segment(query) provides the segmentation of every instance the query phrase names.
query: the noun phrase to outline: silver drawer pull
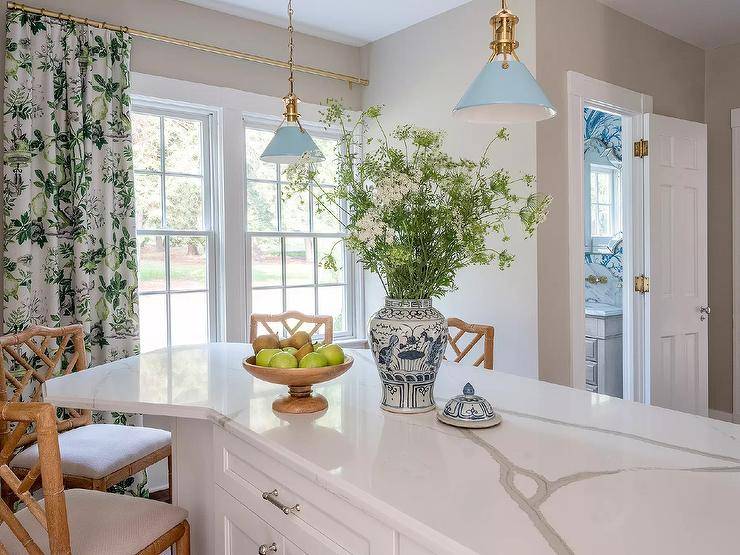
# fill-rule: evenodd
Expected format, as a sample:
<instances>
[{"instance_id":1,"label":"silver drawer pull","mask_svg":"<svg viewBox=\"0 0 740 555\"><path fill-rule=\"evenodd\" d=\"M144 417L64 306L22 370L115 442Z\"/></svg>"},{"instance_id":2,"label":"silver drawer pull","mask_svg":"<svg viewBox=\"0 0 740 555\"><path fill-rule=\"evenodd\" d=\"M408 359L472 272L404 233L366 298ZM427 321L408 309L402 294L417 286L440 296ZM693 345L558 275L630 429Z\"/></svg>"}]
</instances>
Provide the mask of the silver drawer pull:
<instances>
[{"instance_id":1,"label":"silver drawer pull","mask_svg":"<svg viewBox=\"0 0 740 555\"><path fill-rule=\"evenodd\" d=\"M292 507L287 506L277 499L279 494L277 489L272 490L274 491L268 492L263 492L262 497L280 509L284 514L288 515L292 513L298 512L302 509L298 503Z\"/></svg>"},{"instance_id":2,"label":"silver drawer pull","mask_svg":"<svg viewBox=\"0 0 740 555\"><path fill-rule=\"evenodd\" d=\"M258 554L261 555L268 555L269 552L277 552L278 550L277 544L273 542L272 544L268 546L269 545L264 544L260 545L258 549Z\"/></svg>"}]
</instances>

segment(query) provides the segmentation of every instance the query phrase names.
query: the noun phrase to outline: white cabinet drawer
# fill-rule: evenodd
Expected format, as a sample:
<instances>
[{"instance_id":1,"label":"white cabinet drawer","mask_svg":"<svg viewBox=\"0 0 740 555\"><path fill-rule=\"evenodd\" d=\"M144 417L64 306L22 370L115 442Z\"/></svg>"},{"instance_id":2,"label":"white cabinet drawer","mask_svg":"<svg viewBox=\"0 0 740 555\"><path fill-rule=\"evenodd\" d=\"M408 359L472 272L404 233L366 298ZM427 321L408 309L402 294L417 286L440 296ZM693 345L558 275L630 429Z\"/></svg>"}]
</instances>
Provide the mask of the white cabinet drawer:
<instances>
[{"instance_id":1,"label":"white cabinet drawer","mask_svg":"<svg viewBox=\"0 0 740 555\"><path fill-rule=\"evenodd\" d=\"M215 531L216 544L214 553L218 555L257 555L262 545L270 555L305 555L305 552L301 550L253 512L242 505L220 487L216 487L215 496Z\"/></svg>"},{"instance_id":2,"label":"white cabinet drawer","mask_svg":"<svg viewBox=\"0 0 740 555\"><path fill-rule=\"evenodd\" d=\"M216 459L214 467L216 483L302 549L312 555L320 553L350 553L354 555L390 554L394 552L394 531L320 486L298 474L277 460L249 444L218 428L214 438ZM300 510L286 514L277 507L263 498L263 493L278 490L277 500L288 508L300 504ZM319 547L310 550L303 542L308 540L300 538L318 538L322 541Z\"/></svg>"}]
</instances>

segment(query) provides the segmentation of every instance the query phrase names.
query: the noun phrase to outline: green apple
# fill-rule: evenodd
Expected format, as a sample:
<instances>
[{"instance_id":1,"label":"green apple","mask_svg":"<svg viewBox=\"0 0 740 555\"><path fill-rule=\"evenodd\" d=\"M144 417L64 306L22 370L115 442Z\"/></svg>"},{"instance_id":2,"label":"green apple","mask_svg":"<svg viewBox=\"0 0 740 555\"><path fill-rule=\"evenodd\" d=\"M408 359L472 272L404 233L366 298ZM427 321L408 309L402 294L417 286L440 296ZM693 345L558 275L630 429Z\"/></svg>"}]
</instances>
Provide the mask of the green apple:
<instances>
[{"instance_id":1,"label":"green apple","mask_svg":"<svg viewBox=\"0 0 740 555\"><path fill-rule=\"evenodd\" d=\"M318 352L313 352L304 356L301 360L299 364L300 368L318 368L328 366L328 361L326 357L322 354Z\"/></svg>"},{"instance_id":2,"label":"green apple","mask_svg":"<svg viewBox=\"0 0 740 555\"><path fill-rule=\"evenodd\" d=\"M258 366L269 366L269 362L272 356L282 351L279 349L267 348L260 350L257 354L255 364Z\"/></svg>"},{"instance_id":3,"label":"green apple","mask_svg":"<svg viewBox=\"0 0 740 555\"><path fill-rule=\"evenodd\" d=\"M327 360L329 365L333 366L341 364L345 361L345 357L344 353L342 349L338 344L330 344L318 348L317 352L322 354Z\"/></svg>"},{"instance_id":4,"label":"green apple","mask_svg":"<svg viewBox=\"0 0 740 555\"><path fill-rule=\"evenodd\" d=\"M283 352L287 352L293 355L299 350L294 347L287 347L282 349Z\"/></svg>"},{"instance_id":5,"label":"green apple","mask_svg":"<svg viewBox=\"0 0 740 555\"><path fill-rule=\"evenodd\" d=\"M295 356L287 352L282 352L282 351L273 355L269 362L269 366L273 368L294 368L298 367L298 361Z\"/></svg>"}]
</instances>

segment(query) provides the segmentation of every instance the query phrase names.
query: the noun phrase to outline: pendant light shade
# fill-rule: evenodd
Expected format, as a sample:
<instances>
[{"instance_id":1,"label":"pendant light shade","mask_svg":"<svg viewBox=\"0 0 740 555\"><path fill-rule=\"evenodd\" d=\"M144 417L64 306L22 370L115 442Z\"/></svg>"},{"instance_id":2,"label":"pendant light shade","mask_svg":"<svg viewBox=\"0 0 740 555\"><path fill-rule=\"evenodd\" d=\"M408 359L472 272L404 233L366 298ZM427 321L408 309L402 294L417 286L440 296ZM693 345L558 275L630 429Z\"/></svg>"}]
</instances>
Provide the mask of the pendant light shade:
<instances>
[{"instance_id":1,"label":"pendant light shade","mask_svg":"<svg viewBox=\"0 0 740 555\"><path fill-rule=\"evenodd\" d=\"M308 153L312 161L317 162L324 160L323 155L309 134L295 123L289 122L277 129L274 136L262 154L260 158L264 162L284 164L289 164L294 162L303 155Z\"/></svg>"},{"instance_id":2,"label":"pendant light shade","mask_svg":"<svg viewBox=\"0 0 740 555\"><path fill-rule=\"evenodd\" d=\"M506 0L502 0L501 10L489 20L493 28L493 41L489 44L493 54L453 110L453 117L475 123L512 123L533 122L551 118L557 113L554 107L530 72L519 59L516 53L519 43L515 37L515 29L520 19L509 11Z\"/></svg>"},{"instance_id":3,"label":"pendant light shade","mask_svg":"<svg viewBox=\"0 0 740 555\"><path fill-rule=\"evenodd\" d=\"M294 94L293 55L294 46L292 17L293 15L292 0L288 0L289 64L289 94L283 98L285 108L283 121L276 131L274 136L260 157L262 161L270 163L289 164L294 162L307 153L313 162L324 161L324 156L311 137L301 124L299 119L300 115L298 109L299 98Z\"/></svg>"},{"instance_id":4,"label":"pendant light shade","mask_svg":"<svg viewBox=\"0 0 740 555\"><path fill-rule=\"evenodd\" d=\"M480 122L515 123L539 121L553 117L557 112L535 79L523 63L515 60L504 61L500 60L492 60L485 65L453 110L454 117L470 122ZM509 66L504 69L504 62Z\"/></svg>"}]
</instances>

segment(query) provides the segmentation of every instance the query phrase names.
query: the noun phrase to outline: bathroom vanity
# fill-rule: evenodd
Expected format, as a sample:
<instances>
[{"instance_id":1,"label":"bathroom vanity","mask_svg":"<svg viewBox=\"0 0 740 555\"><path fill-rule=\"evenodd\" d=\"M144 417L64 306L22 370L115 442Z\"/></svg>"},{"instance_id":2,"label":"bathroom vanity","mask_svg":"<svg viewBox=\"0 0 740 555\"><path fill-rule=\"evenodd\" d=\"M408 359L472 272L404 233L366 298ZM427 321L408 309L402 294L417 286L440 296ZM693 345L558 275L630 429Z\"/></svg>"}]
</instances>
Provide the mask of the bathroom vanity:
<instances>
[{"instance_id":1,"label":"bathroom vanity","mask_svg":"<svg viewBox=\"0 0 740 555\"><path fill-rule=\"evenodd\" d=\"M380 411L380 382L369 350L351 351L356 364L342 377L317 387L330 403L327 411L313 415L277 415L270 408L272 401L285 388L256 380L242 368L242 359L251 354L249 345L220 343L163 349L51 380L45 383L45 399L59 406L135 412L165 417L173 434L173 502L189 510L194 555L305 554L397 555L470 554L672 553L734 553L740 543L740 520L736 508L740 493L740 445L734 425L516 376L444 362L434 391L438 404L459 393L467 381L503 415L503 422L494 428L464 431L438 422L434 413L399 415Z\"/></svg>"},{"instance_id":2,"label":"bathroom vanity","mask_svg":"<svg viewBox=\"0 0 740 555\"><path fill-rule=\"evenodd\" d=\"M585 345L586 359L586 389L590 391L617 397L623 397L623 324L621 307L600 303L586 303L586 317L585 321L586 331Z\"/></svg>"}]
</instances>

